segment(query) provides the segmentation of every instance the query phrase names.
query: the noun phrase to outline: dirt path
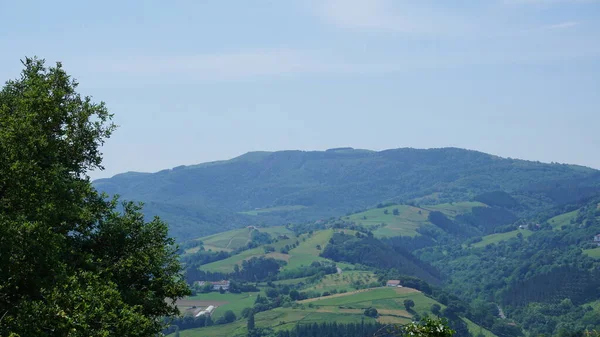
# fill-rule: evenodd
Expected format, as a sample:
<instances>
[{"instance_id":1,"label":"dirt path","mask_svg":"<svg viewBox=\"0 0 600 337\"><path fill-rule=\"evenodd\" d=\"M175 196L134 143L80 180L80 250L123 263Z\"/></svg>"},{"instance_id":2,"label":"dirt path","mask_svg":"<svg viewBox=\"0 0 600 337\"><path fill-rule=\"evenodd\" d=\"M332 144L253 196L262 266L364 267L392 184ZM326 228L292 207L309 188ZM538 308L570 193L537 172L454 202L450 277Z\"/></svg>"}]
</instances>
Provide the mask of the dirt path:
<instances>
[{"instance_id":1,"label":"dirt path","mask_svg":"<svg viewBox=\"0 0 600 337\"><path fill-rule=\"evenodd\" d=\"M499 317L502 319L506 319L506 318L505 314L500 306L496 304L499 311Z\"/></svg>"},{"instance_id":2,"label":"dirt path","mask_svg":"<svg viewBox=\"0 0 600 337\"><path fill-rule=\"evenodd\" d=\"M297 303L307 303L317 301L323 299L327 299L341 297L353 295L359 293L370 291L378 288L369 288L367 289L362 289L350 292L334 294L335 295L317 297L300 301Z\"/></svg>"},{"instance_id":3,"label":"dirt path","mask_svg":"<svg viewBox=\"0 0 600 337\"><path fill-rule=\"evenodd\" d=\"M231 237L226 247L225 248L225 249L229 249L229 245L230 246L232 242L235 237L236 236L232 237ZM255 230L257 229L251 229L248 234L248 238L247 242L250 242L251 240L251 233Z\"/></svg>"}]
</instances>

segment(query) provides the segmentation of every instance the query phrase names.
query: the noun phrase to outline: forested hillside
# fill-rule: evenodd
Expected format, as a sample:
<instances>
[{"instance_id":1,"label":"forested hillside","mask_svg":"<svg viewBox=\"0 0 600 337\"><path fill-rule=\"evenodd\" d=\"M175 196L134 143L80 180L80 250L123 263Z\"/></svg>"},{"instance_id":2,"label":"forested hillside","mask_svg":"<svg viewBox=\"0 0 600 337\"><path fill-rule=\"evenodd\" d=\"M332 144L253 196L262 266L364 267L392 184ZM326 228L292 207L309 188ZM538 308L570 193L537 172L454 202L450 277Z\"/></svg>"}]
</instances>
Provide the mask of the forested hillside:
<instances>
[{"instance_id":1,"label":"forested hillside","mask_svg":"<svg viewBox=\"0 0 600 337\"><path fill-rule=\"evenodd\" d=\"M600 313L591 306L599 300L600 278L600 263L597 246L593 241L594 236L600 233L600 204L597 198L586 202L566 206L541 214L538 223L532 222L520 228L497 234L472 239L465 243L431 246L414 250L415 254L440 270L447 278L444 288L456 295L473 303L484 302L496 303L504 308L507 315L521 324L531 334L559 335L569 332L598 328Z\"/></svg>"},{"instance_id":2,"label":"forested hillside","mask_svg":"<svg viewBox=\"0 0 600 337\"><path fill-rule=\"evenodd\" d=\"M251 224L279 224L283 222L301 222L326 218L371 207L382 202L415 202L423 204L433 204L461 200L470 200L479 194L487 201L493 200L519 214L531 214L540 209L575 201L595 193L600 185L600 172L577 166L543 163L501 158L479 152L453 148L423 150L404 148L378 152L365 150L343 149L308 152L299 151L259 152L249 153L231 160L179 167L154 173L128 173L95 181L96 188L109 194L120 194L124 199L146 202L146 215L159 215L170 223L172 234L178 237L207 234ZM496 191L504 191L512 194L508 200L503 195L482 195Z\"/></svg>"}]
</instances>

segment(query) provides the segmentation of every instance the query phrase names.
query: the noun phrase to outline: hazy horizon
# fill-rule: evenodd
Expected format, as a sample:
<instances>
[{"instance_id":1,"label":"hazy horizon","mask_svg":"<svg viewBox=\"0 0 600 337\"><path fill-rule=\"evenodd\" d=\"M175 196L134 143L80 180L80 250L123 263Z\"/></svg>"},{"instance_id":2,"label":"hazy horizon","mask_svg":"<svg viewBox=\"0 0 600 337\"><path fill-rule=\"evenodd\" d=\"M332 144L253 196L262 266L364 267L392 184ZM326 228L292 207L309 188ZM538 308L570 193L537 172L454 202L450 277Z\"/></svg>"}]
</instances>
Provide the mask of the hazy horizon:
<instances>
[{"instance_id":1,"label":"hazy horizon","mask_svg":"<svg viewBox=\"0 0 600 337\"><path fill-rule=\"evenodd\" d=\"M0 20L11 32L0 37L4 48L0 53L0 81L17 78L22 67L19 60L33 55L46 59L49 65L62 60L65 70L80 82L79 90L97 101L105 101L120 127L103 148L105 171L92 173L93 179L130 171L154 172L171 167L227 159L249 152L293 149L308 150L349 147L379 150L403 147L426 148L453 147L466 148L501 156L546 162L558 162L600 168L600 157L594 155L600 146L600 44L600 1L591 0L505 0L440 2L434 1L350 0L314 0L242 3L178 1L170 3L150 2L139 3L110 1L91 3L69 0L48 2L0 2Z\"/></svg>"}]
</instances>

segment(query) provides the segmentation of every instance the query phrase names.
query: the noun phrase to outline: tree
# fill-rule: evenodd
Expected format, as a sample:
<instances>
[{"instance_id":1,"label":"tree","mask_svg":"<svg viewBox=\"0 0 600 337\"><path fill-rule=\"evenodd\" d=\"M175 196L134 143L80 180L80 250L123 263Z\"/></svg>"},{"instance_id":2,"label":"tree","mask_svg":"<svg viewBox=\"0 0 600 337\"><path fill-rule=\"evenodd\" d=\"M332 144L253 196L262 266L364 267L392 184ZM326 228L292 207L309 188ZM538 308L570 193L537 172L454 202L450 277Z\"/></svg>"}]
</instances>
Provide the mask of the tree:
<instances>
[{"instance_id":1,"label":"tree","mask_svg":"<svg viewBox=\"0 0 600 337\"><path fill-rule=\"evenodd\" d=\"M223 317L225 322L228 323L234 322L237 318L233 311L229 310L225 312Z\"/></svg>"},{"instance_id":2,"label":"tree","mask_svg":"<svg viewBox=\"0 0 600 337\"><path fill-rule=\"evenodd\" d=\"M255 324L254 313L252 310L249 312L247 326L248 331L250 331L254 329L255 328Z\"/></svg>"},{"instance_id":3,"label":"tree","mask_svg":"<svg viewBox=\"0 0 600 337\"><path fill-rule=\"evenodd\" d=\"M407 311L411 311L415 304L413 300L411 299L405 299L403 302L404 305Z\"/></svg>"},{"instance_id":4,"label":"tree","mask_svg":"<svg viewBox=\"0 0 600 337\"><path fill-rule=\"evenodd\" d=\"M434 314L439 317L441 313L441 306L439 304L435 303L431 306L431 312Z\"/></svg>"},{"instance_id":5,"label":"tree","mask_svg":"<svg viewBox=\"0 0 600 337\"><path fill-rule=\"evenodd\" d=\"M398 216L400 214L398 209L396 208L394 208L393 211L393 215Z\"/></svg>"},{"instance_id":6,"label":"tree","mask_svg":"<svg viewBox=\"0 0 600 337\"><path fill-rule=\"evenodd\" d=\"M76 92L77 84L63 69L59 62L55 67L45 68L43 60L26 58L20 79L6 82L0 93L0 253L0 335L41 336L148 336L157 334L163 327L162 317L177 315L176 300L190 293L182 277L173 240L168 237L168 226L158 218L146 223L140 206L132 203L123 203L118 211L119 201L115 198L108 200L94 189L87 174L91 170L103 168L100 147L116 128L104 103L94 104L89 97L82 97Z\"/></svg>"},{"instance_id":7,"label":"tree","mask_svg":"<svg viewBox=\"0 0 600 337\"><path fill-rule=\"evenodd\" d=\"M370 307L372 308L368 308L364 311L364 315L370 317L374 317L374 318L378 316L378 312L376 308L374 308Z\"/></svg>"},{"instance_id":8,"label":"tree","mask_svg":"<svg viewBox=\"0 0 600 337\"><path fill-rule=\"evenodd\" d=\"M296 290L291 290L289 294L290 298L295 301L300 299L300 293Z\"/></svg>"},{"instance_id":9,"label":"tree","mask_svg":"<svg viewBox=\"0 0 600 337\"><path fill-rule=\"evenodd\" d=\"M267 288L265 292L266 296L270 298L274 298L278 296L279 294L279 292L274 288Z\"/></svg>"},{"instance_id":10,"label":"tree","mask_svg":"<svg viewBox=\"0 0 600 337\"><path fill-rule=\"evenodd\" d=\"M385 209L384 212L384 214L387 214L385 215L389 214L389 210L387 209Z\"/></svg>"}]
</instances>

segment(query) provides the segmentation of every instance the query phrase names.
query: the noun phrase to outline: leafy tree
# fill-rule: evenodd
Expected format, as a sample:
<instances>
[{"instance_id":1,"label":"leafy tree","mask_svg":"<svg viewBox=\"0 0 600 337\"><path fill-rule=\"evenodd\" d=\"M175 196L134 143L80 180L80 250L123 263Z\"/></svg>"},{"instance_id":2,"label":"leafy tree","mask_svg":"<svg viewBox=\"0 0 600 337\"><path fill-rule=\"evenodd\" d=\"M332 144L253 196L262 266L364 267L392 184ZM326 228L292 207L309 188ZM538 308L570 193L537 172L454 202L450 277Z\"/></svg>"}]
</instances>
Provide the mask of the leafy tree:
<instances>
[{"instance_id":1,"label":"leafy tree","mask_svg":"<svg viewBox=\"0 0 600 337\"><path fill-rule=\"evenodd\" d=\"M407 311L411 311L415 304L413 300L411 299L405 299L403 302L404 305Z\"/></svg>"},{"instance_id":2,"label":"leafy tree","mask_svg":"<svg viewBox=\"0 0 600 337\"><path fill-rule=\"evenodd\" d=\"M300 297L300 295L298 291L296 290L291 290L289 294L290 298L293 300L298 300Z\"/></svg>"},{"instance_id":3,"label":"leafy tree","mask_svg":"<svg viewBox=\"0 0 600 337\"><path fill-rule=\"evenodd\" d=\"M370 307L372 308L368 308L364 311L364 315L368 317L374 317L374 318L378 316L378 312L376 308L374 308Z\"/></svg>"},{"instance_id":4,"label":"leafy tree","mask_svg":"<svg viewBox=\"0 0 600 337\"><path fill-rule=\"evenodd\" d=\"M439 304L435 303L431 306L431 312L437 316L440 316L441 312L441 306Z\"/></svg>"},{"instance_id":5,"label":"leafy tree","mask_svg":"<svg viewBox=\"0 0 600 337\"><path fill-rule=\"evenodd\" d=\"M279 294L277 290L278 289L272 288L267 288L265 292L266 296L270 298L274 298L278 296Z\"/></svg>"},{"instance_id":6,"label":"leafy tree","mask_svg":"<svg viewBox=\"0 0 600 337\"><path fill-rule=\"evenodd\" d=\"M223 317L225 322L228 323L234 322L237 318L234 312L230 310L229 310L225 312Z\"/></svg>"},{"instance_id":7,"label":"leafy tree","mask_svg":"<svg viewBox=\"0 0 600 337\"><path fill-rule=\"evenodd\" d=\"M394 208L393 211L393 215L398 216L399 214L399 210L396 208Z\"/></svg>"},{"instance_id":8,"label":"leafy tree","mask_svg":"<svg viewBox=\"0 0 600 337\"><path fill-rule=\"evenodd\" d=\"M76 92L77 84L63 69L59 62L55 67L45 68L43 60L27 58L20 78L7 82L0 92L0 336L151 336L163 329L162 317L178 314L174 301L190 292L181 275L173 240L169 238L167 225L158 218L146 223L139 204L125 203L117 211L118 199L106 200L91 185L87 172L96 169L102 169L100 147L116 128L104 103L94 104L89 97L82 97Z\"/></svg>"}]
</instances>

